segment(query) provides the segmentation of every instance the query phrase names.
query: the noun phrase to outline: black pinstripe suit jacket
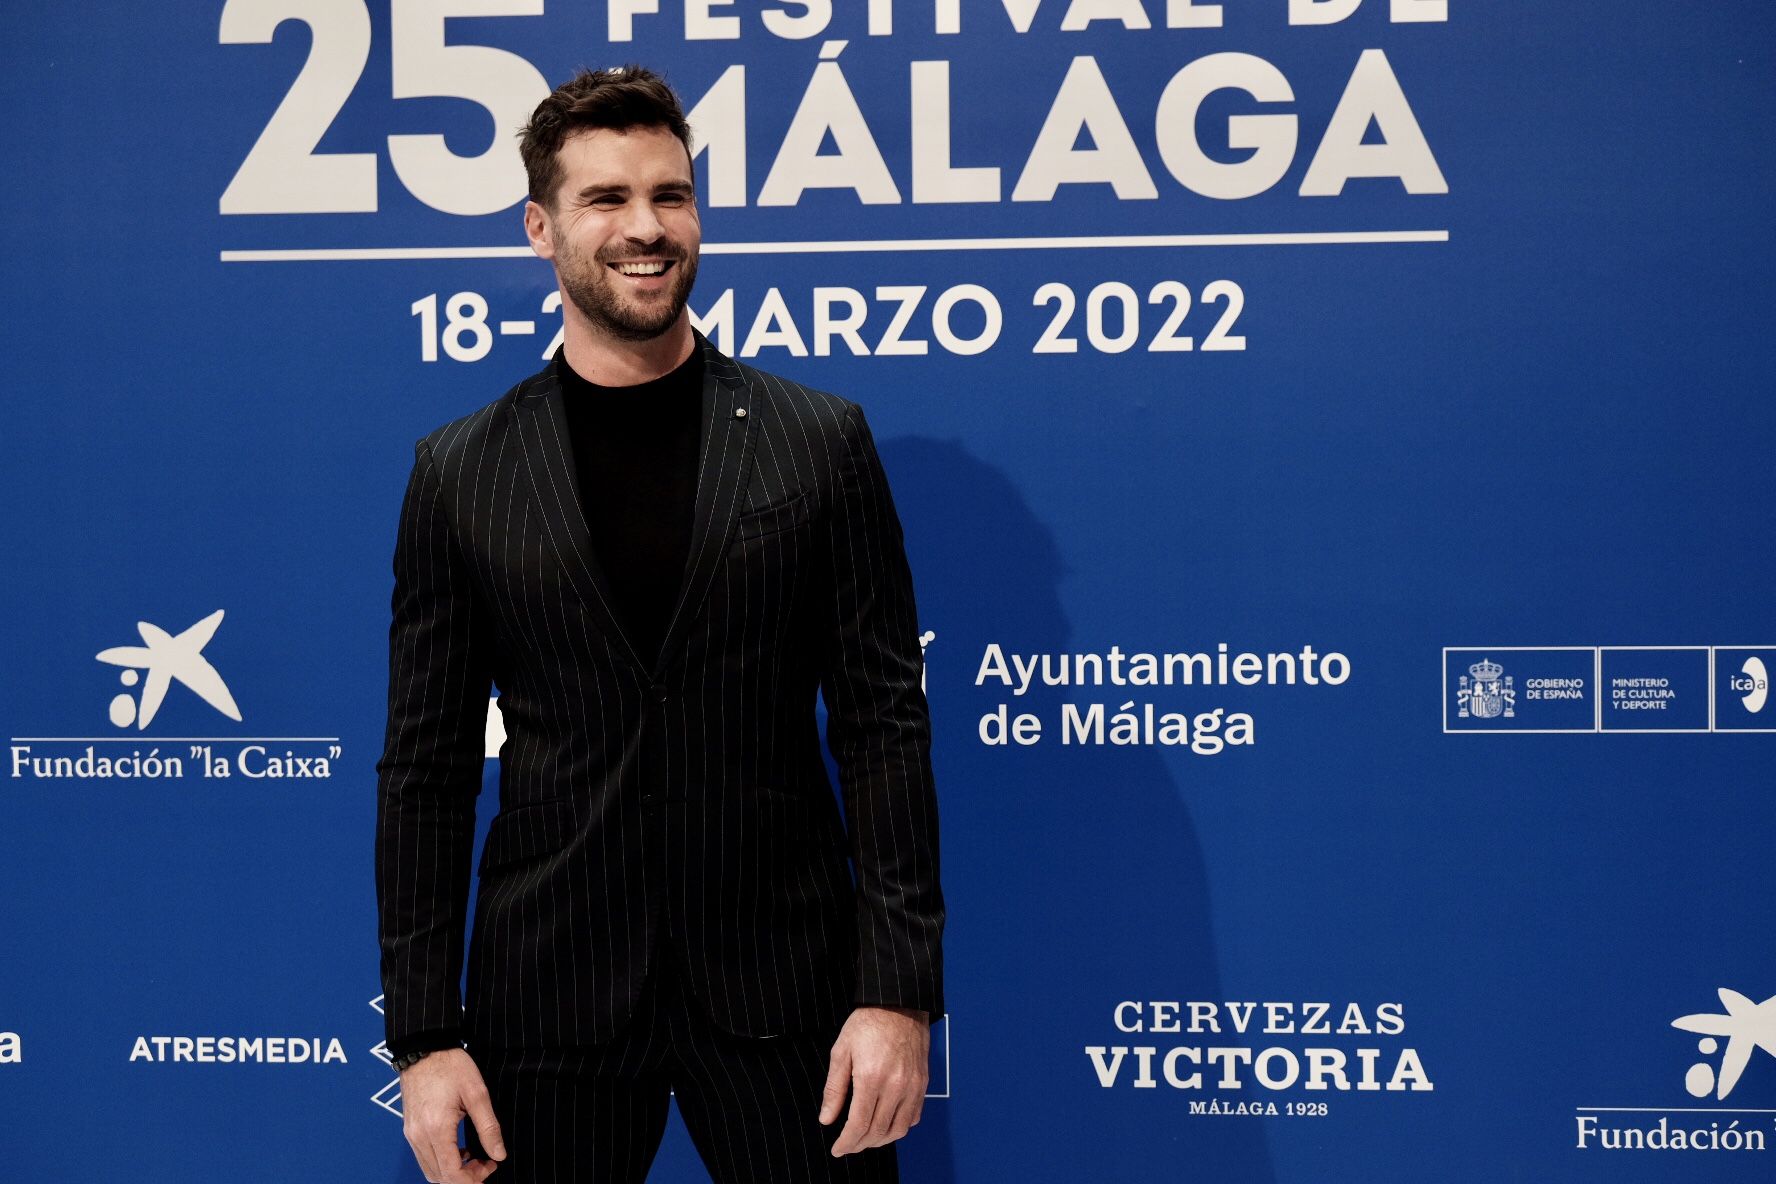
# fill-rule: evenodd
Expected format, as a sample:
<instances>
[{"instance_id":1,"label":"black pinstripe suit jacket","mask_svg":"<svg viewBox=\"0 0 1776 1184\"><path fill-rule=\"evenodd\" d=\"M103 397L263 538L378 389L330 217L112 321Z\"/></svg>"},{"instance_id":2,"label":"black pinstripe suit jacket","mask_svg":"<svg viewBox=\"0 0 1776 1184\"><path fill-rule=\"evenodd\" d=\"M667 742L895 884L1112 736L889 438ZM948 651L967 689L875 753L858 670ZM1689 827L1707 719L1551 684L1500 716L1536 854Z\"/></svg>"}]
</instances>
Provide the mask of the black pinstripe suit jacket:
<instances>
[{"instance_id":1,"label":"black pinstripe suit jacket","mask_svg":"<svg viewBox=\"0 0 1776 1184\"><path fill-rule=\"evenodd\" d=\"M860 407L727 359L698 333L704 364L700 463L686 576L661 654L637 654L622 630L579 503L554 362L488 406L419 440L395 546L388 724L379 770L376 875L388 1046L397 1053L459 1029L474 1041L513 1046L602 1043L618 1031L653 968L669 963L725 1029L754 1037L832 1025L859 1003L943 1010L937 821L914 597L898 517ZM500 802L481 856L465 1005L459 987L489 684L496 681L508 737L500 754ZM821 689L846 815L841 821L820 751L813 705Z\"/></svg>"}]
</instances>

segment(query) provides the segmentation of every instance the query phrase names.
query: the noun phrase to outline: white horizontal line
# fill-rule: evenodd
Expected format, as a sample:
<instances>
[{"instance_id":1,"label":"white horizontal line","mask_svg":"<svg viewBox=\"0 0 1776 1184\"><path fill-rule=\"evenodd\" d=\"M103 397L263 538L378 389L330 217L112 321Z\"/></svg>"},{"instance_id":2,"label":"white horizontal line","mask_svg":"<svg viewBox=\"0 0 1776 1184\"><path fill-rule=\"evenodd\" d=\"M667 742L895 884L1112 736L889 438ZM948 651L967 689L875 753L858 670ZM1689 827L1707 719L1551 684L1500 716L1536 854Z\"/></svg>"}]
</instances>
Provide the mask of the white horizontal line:
<instances>
[{"instance_id":1,"label":"white horizontal line","mask_svg":"<svg viewBox=\"0 0 1776 1184\"><path fill-rule=\"evenodd\" d=\"M1308 232L1105 236L1080 236L832 241L825 242L737 243L705 244L701 251L716 254L762 254L1021 249L1199 247L1283 245L1319 245L1447 242L1450 234L1445 230L1420 231Z\"/></svg>"},{"instance_id":2,"label":"white horizontal line","mask_svg":"<svg viewBox=\"0 0 1776 1184\"><path fill-rule=\"evenodd\" d=\"M1590 652L1602 647L1592 646L1560 645L1551 646L1467 646L1444 647L1443 651L1446 655L1453 652L1497 651L1502 652L1545 652L1549 651L1568 652Z\"/></svg>"},{"instance_id":3,"label":"white horizontal line","mask_svg":"<svg viewBox=\"0 0 1776 1184\"><path fill-rule=\"evenodd\" d=\"M407 260L503 258L534 258L530 247L508 247L417 247L224 250L220 252L221 262L282 262Z\"/></svg>"},{"instance_id":4,"label":"white horizontal line","mask_svg":"<svg viewBox=\"0 0 1776 1184\"><path fill-rule=\"evenodd\" d=\"M1653 1113L1776 1113L1776 1109L1736 1108L1691 1108L1669 1107L1618 1107L1578 1106L1575 1111Z\"/></svg>"},{"instance_id":5,"label":"white horizontal line","mask_svg":"<svg viewBox=\"0 0 1776 1184\"><path fill-rule=\"evenodd\" d=\"M1303 232L1095 236L703 243L700 250L705 255L753 255L985 250L1205 247L1437 243L1449 241L1448 230L1408 230L1400 231ZM221 262L291 262L525 258L533 257L529 246L488 246L484 247L404 247L222 250Z\"/></svg>"},{"instance_id":6,"label":"white horizontal line","mask_svg":"<svg viewBox=\"0 0 1776 1184\"><path fill-rule=\"evenodd\" d=\"M244 737L238 736L216 737L174 737L141 735L118 737L55 737L37 736L11 737L10 742L96 743L100 742L131 743L211 742L215 743L280 742L288 743L294 742L333 743L339 742L339 737Z\"/></svg>"}]
</instances>

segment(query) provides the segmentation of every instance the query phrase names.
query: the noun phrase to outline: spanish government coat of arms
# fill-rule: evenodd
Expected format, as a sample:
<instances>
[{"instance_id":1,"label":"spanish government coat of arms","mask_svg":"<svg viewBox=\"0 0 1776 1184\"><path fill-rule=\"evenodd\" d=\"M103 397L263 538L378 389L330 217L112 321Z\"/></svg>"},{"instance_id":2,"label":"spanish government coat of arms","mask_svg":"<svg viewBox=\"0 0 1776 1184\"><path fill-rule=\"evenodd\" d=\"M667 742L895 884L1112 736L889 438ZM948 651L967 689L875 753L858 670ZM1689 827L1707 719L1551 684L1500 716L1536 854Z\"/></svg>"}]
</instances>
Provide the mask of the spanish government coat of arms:
<instances>
[{"instance_id":1,"label":"spanish government coat of arms","mask_svg":"<svg viewBox=\"0 0 1776 1184\"><path fill-rule=\"evenodd\" d=\"M1515 691L1510 676L1504 676L1502 666L1487 658L1468 667L1469 673L1460 677L1458 693L1459 717L1489 719L1501 717L1514 718Z\"/></svg>"}]
</instances>

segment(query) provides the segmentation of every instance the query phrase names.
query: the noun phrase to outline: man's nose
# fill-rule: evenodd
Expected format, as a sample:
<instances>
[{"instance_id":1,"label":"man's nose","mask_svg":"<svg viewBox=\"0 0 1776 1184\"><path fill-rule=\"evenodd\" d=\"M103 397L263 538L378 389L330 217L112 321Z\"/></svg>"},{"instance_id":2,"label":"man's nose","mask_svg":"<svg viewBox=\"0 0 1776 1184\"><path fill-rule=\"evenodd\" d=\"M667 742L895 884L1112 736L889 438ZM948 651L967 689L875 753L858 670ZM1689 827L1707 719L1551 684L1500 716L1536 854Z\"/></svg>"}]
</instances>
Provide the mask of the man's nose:
<instances>
[{"instance_id":1,"label":"man's nose","mask_svg":"<svg viewBox=\"0 0 1776 1184\"><path fill-rule=\"evenodd\" d=\"M651 203L645 200L627 202L619 226L620 232L629 240L636 243L653 243L665 237L665 229Z\"/></svg>"}]
</instances>

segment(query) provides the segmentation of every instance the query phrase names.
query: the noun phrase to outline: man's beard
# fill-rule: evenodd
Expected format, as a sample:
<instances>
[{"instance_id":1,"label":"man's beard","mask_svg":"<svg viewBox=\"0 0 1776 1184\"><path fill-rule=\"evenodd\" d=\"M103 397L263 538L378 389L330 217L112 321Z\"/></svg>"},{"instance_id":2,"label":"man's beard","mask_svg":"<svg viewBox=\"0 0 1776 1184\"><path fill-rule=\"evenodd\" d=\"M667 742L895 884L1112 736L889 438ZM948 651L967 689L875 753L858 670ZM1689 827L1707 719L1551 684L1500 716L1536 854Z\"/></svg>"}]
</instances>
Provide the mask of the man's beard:
<instances>
[{"instance_id":1,"label":"man's beard","mask_svg":"<svg viewBox=\"0 0 1776 1184\"><path fill-rule=\"evenodd\" d=\"M562 291L595 327L619 339L643 341L658 337L677 322L687 302L697 273L698 255L669 245L649 252L596 252L589 267L582 255L570 248L556 248ZM642 301L624 298L616 288L622 279L608 264L634 258L641 253L672 261L672 282L665 299Z\"/></svg>"}]
</instances>

